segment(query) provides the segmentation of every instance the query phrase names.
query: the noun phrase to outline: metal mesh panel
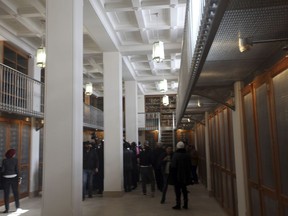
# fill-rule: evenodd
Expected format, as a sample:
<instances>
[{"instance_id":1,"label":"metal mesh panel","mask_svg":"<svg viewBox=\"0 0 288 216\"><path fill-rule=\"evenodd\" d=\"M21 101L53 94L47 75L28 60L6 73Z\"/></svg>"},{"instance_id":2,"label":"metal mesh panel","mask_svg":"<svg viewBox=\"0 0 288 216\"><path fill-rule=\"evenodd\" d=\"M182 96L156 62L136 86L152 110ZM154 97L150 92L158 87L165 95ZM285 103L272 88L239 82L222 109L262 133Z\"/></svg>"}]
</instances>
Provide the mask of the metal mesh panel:
<instances>
[{"instance_id":1,"label":"metal mesh panel","mask_svg":"<svg viewBox=\"0 0 288 216\"><path fill-rule=\"evenodd\" d=\"M281 182L281 187L282 193L284 193L287 197L288 195L288 174L287 170L288 158L287 156L288 148L287 142L288 138L288 132L287 134L288 128L288 84L287 86L288 78L288 70L286 70L286 71L273 78L274 89L275 97L276 121L277 126L278 130L277 129L277 134L279 149L280 170Z\"/></svg>"},{"instance_id":2,"label":"metal mesh panel","mask_svg":"<svg viewBox=\"0 0 288 216\"><path fill-rule=\"evenodd\" d=\"M257 167L257 163L255 155L256 155L256 149L254 131L253 111L252 98L252 94L250 93L244 97L244 105L245 115L246 135L246 140L247 152L249 167L248 166L249 170L248 172L249 174L249 178L255 181L257 181L258 177Z\"/></svg>"},{"instance_id":3,"label":"metal mesh panel","mask_svg":"<svg viewBox=\"0 0 288 216\"><path fill-rule=\"evenodd\" d=\"M256 103L258 126L259 144L261 157L260 160L262 172L263 184L272 188L276 187L275 186L275 178L274 180L275 175L273 167L272 150L271 142L270 129L269 125L271 125L269 115L267 96L267 88L266 84L263 84L263 85L256 89Z\"/></svg>"}]
</instances>

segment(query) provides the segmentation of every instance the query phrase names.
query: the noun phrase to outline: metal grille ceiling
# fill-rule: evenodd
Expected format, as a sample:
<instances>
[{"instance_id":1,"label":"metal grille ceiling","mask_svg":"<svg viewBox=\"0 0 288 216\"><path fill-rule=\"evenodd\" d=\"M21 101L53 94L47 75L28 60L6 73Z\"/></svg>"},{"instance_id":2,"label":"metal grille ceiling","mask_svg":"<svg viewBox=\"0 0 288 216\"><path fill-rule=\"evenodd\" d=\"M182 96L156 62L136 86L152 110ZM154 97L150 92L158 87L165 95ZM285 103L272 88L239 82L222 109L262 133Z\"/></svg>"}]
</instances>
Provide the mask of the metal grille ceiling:
<instances>
[{"instance_id":1,"label":"metal grille ceiling","mask_svg":"<svg viewBox=\"0 0 288 216\"><path fill-rule=\"evenodd\" d=\"M203 120L205 111L207 111L207 107L202 109L195 105L195 99L193 95L205 95L214 99L214 102L219 101L223 103L233 95L233 82L241 80L246 82L251 80L257 74L272 65L276 59L284 55L283 47L288 46L288 40L280 42L271 42L254 44L250 51L240 53L238 45L238 39L240 35L242 38L251 37L255 41L259 41L279 39L288 39L288 1L284 0L272 1L267 1L258 0L254 1L246 0L236 0L231 1L224 14L200 75L195 88L191 93L190 101L186 108L186 112L181 123L186 122L186 118L194 116L193 108L198 120ZM210 104L208 111L213 110L220 103ZM221 89L222 93L217 90Z\"/></svg>"},{"instance_id":2,"label":"metal grille ceiling","mask_svg":"<svg viewBox=\"0 0 288 216\"><path fill-rule=\"evenodd\" d=\"M167 94L176 94L176 90L171 88L171 83L178 81L181 56L181 49L184 26L186 0L90 0L84 2L84 15L83 38L84 43L83 70L84 82L92 81L95 95L103 96L103 51L119 51L123 57L123 80L136 80L138 84L139 94L150 95L162 94L157 90L157 83L165 77L168 81L169 89ZM188 92L191 97L183 116L184 120L188 118L195 119L194 123L203 120L205 111L211 111L218 105L225 102L233 93L233 82L240 80L249 81L258 73L272 64L279 56L284 55L283 47L287 46L288 42L278 42L254 44L251 51L240 53L238 46L238 37L253 37L253 40L266 40L284 38L288 38L288 0L231 0L224 14L197 82L192 92ZM41 37L44 31L41 20L45 20L46 12L46 0L10 0L8 1L0 1L0 35L33 56L41 43ZM158 64L152 61L152 44L159 36L160 40L164 41L165 53L165 61ZM202 103L201 107L197 106L199 97ZM155 13L160 15L156 18ZM190 123L189 128L194 125Z\"/></svg>"}]
</instances>

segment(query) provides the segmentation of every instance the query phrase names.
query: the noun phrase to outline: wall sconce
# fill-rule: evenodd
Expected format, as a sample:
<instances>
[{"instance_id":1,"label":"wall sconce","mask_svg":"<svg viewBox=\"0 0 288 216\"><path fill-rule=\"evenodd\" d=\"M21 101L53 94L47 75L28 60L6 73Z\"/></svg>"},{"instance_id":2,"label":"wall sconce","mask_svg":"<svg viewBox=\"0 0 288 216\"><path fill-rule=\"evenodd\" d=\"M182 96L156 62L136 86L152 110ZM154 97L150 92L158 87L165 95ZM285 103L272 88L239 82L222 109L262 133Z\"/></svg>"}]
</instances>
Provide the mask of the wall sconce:
<instances>
[{"instance_id":1,"label":"wall sconce","mask_svg":"<svg viewBox=\"0 0 288 216\"><path fill-rule=\"evenodd\" d=\"M201 104L199 99L198 98L197 106L200 107L203 105Z\"/></svg>"},{"instance_id":2,"label":"wall sconce","mask_svg":"<svg viewBox=\"0 0 288 216\"><path fill-rule=\"evenodd\" d=\"M93 86L91 82L90 82L86 84L85 87L85 95L89 95L88 96L92 95L93 91Z\"/></svg>"},{"instance_id":3,"label":"wall sconce","mask_svg":"<svg viewBox=\"0 0 288 216\"><path fill-rule=\"evenodd\" d=\"M162 99L162 102L164 106L170 105L169 104L169 96L168 95L164 95Z\"/></svg>"},{"instance_id":4,"label":"wall sconce","mask_svg":"<svg viewBox=\"0 0 288 216\"><path fill-rule=\"evenodd\" d=\"M253 44L266 43L277 42L288 41L288 38L269 39L265 40L253 40L253 37L251 37L243 38L239 37L238 42L239 50L240 52L244 52L250 50L252 48Z\"/></svg>"},{"instance_id":5,"label":"wall sconce","mask_svg":"<svg viewBox=\"0 0 288 216\"><path fill-rule=\"evenodd\" d=\"M44 119L35 119L35 127L36 131L37 131L44 127Z\"/></svg>"},{"instance_id":6,"label":"wall sconce","mask_svg":"<svg viewBox=\"0 0 288 216\"><path fill-rule=\"evenodd\" d=\"M251 49L253 45L252 39L250 38L243 38L239 37L238 41L239 51L242 52L247 51Z\"/></svg>"}]
</instances>

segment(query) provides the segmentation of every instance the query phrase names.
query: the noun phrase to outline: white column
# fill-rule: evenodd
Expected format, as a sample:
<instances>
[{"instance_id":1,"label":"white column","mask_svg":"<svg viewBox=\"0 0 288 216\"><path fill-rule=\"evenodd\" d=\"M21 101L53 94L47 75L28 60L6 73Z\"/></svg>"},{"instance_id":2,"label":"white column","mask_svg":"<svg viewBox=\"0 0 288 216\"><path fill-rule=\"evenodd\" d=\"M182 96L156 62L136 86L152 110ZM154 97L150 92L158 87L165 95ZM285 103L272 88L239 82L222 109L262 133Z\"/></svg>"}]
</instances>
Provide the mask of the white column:
<instances>
[{"instance_id":1,"label":"white column","mask_svg":"<svg viewBox=\"0 0 288 216\"><path fill-rule=\"evenodd\" d=\"M236 180L237 191L238 209L238 215L246 215L247 211L247 202L248 198L247 193L248 195L247 187L245 167L246 167L245 162L245 156L244 158L245 152L244 148L243 123L243 115L241 93L241 89L243 85L241 82L235 82L234 86L235 98L235 111L232 112L233 127L234 149L235 158Z\"/></svg>"},{"instance_id":2,"label":"white column","mask_svg":"<svg viewBox=\"0 0 288 216\"><path fill-rule=\"evenodd\" d=\"M207 178L207 189L209 193L210 194L212 190L211 181L211 168L210 164L211 160L210 157L210 153L209 136L209 125L208 116L208 112L205 112L205 142L206 158L206 162Z\"/></svg>"},{"instance_id":3,"label":"white column","mask_svg":"<svg viewBox=\"0 0 288 216\"><path fill-rule=\"evenodd\" d=\"M143 95L138 95L137 98L137 105L138 103L137 107L138 113L144 113L145 111L145 96Z\"/></svg>"},{"instance_id":4,"label":"white column","mask_svg":"<svg viewBox=\"0 0 288 216\"><path fill-rule=\"evenodd\" d=\"M135 81L125 81L125 123L126 141L131 142L135 142L137 145L138 141L138 115L137 96L137 82Z\"/></svg>"},{"instance_id":5,"label":"white column","mask_svg":"<svg viewBox=\"0 0 288 216\"><path fill-rule=\"evenodd\" d=\"M120 53L116 52L103 52L104 78L104 143L104 196L117 196L122 195L123 187L123 113L122 104L123 106L122 97L122 61Z\"/></svg>"},{"instance_id":6,"label":"white column","mask_svg":"<svg viewBox=\"0 0 288 216\"><path fill-rule=\"evenodd\" d=\"M35 119L34 117L31 121L31 137L30 156L31 154L30 163L30 179L29 192L29 196L32 197L37 196L39 191L39 161L40 141L40 130L36 131Z\"/></svg>"},{"instance_id":7,"label":"white column","mask_svg":"<svg viewBox=\"0 0 288 216\"><path fill-rule=\"evenodd\" d=\"M29 183L30 181L29 190L29 196L32 197L37 196L39 191L39 162L40 140L40 130L36 130L36 125L35 118L31 118L31 136L30 157L30 176ZM41 68L37 67L36 66L36 59L32 57L28 60L28 61L29 68L28 75L36 80L40 81L41 77ZM41 101L41 89L39 85L35 84L34 83L33 90L33 110L36 111L40 111Z\"/></svg>"},{"instance_id":8,"label":"white column","mask_svg":"<svg viewBox=\"0 0 288 216\"><path fill-rule=\"evenodd\" d=\"M45 74L45 116L44 139L44 176L43 185L42 216L61 215L82 216L82 182L83 134L83 91L82 87L83 77L83 1L79 0L64 1L50 0L46 2L46 34L47 64Z\"/></svg>"}]
</instances>

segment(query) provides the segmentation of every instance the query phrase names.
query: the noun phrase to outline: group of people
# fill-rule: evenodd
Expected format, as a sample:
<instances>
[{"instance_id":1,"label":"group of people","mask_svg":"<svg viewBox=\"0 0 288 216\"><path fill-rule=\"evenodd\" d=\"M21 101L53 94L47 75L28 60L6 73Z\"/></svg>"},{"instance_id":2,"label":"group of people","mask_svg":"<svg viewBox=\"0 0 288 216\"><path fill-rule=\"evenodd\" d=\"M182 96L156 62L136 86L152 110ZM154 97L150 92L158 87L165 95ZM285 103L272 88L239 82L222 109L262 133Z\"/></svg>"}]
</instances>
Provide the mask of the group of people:
<instances>
[{"instance_id":1,"label":"group of people","mask_svg":"<svg viewBox=\"0 0 288 216\"><path fill-rule=\"evenodd\" d=\"M193 145L185 145L184 142L178 142L176 146L176 150L174 153L172 146L166 146L164 149L160 142L152 150L147 140L146 142L137 149L135 142L130 144L124 140L123 146L124 146L123 156L124 160L124 188L127 193L137 187L138 180L141 180L142 191L143 195L147 195L147 185L150 184L151 188L151 196L154 197L156 186L158 190L162 192L160 204L165 203L167 189L169 184L174 185L174 189L176 198L176 204L172 209L178 210L182 208L188 209L188 196L187 185L198 183L197 169L198 163L198 153ZM181 207L181 194L183 194L183 204Z\"/></svg>"},{"instance_id":2,"label":"group of people","mask_svg":"<svg viewBox=\"0 0 288 216\"><path fill-rule=\"evenodd\" d=\"M151 196L154 197L155 193L156 183L158 190L162 191L161 204L165 203L167 189L169 184L174 185L174 189L176 197L176 205L171 208L176 209L181 209L181 194L183 194L183 208L188 210L188 196L187 185L198 183L197 169L198 161L198 153L193 145L186 145L181 141L177 143L175 152L173 152L172 146L167 146L163 148L160 143L152 150L146 140L143 146L137 146L135 142L130 143L124 140L123 145L123 157L124 161L123 165L124 185L125 192L129 192L137 187L138 182L141 181L143 195L147 195L147 184L151 184ZM88 197L92 197L93 190L96 189L98 194L103 194L103 177L104 173L103 148L104 142L95 140L96 143L84 142L83 157L83 199L84 201L88 191ZM8 149L2 162L1 173L1 182L4 192L5 211L2 213L8 213L9 209L9 201L10 187L12 188L16 209L20 208L18 186L21 182L21 178L19 174L18 161L15 157L16 153L16 149Z\"/></svg>"}]
</instances>

